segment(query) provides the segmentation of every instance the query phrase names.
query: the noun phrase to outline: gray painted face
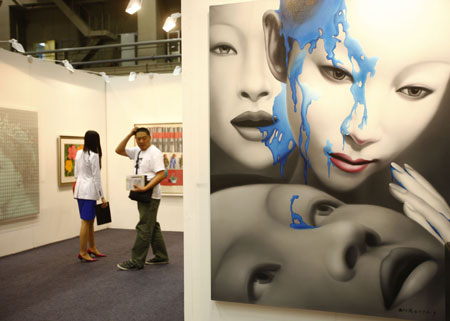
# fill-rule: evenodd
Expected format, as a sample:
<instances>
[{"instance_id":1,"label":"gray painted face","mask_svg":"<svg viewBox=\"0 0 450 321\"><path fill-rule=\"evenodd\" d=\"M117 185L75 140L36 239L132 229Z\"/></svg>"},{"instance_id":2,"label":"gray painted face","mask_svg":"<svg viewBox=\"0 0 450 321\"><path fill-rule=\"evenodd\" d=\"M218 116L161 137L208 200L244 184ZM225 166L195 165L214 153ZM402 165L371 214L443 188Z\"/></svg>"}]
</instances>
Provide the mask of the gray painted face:
<instances>
[{"instance_id":1,"label":"gray painted face","mask_svg":"<svg viewBox=\"0 0 450 321\"><path fill-rule=\"evenodd\" d=\"M444 311L442 281L443 277L443 251L439 243L417 224L401 214L382 207L367 205L347 205L320 191L304 185L254 185L228 189L212 194L212 299L240 302L392 317L411 318L404 309L411 307L439 315ZM298 230L289 227L292 222L290 202L293 195L298 195L298 199L293 203L293 212L301 214L304 222L319 228ZM419 320L428 320L425 313Z\"/></svg>"}]
</instances>

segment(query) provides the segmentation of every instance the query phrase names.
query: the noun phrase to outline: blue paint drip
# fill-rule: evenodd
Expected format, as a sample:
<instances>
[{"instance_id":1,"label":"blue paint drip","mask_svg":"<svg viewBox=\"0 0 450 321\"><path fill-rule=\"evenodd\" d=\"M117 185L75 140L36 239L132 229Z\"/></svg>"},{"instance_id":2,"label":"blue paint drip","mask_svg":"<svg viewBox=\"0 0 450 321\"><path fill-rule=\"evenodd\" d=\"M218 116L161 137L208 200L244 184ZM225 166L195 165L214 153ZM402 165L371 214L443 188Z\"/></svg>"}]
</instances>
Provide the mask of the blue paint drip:
<instances>
[{"instance_id":1,"label":"blue paint drip","mask_svg":"<svg viewBox=\"0 0 450 321\"><path fill-rule=\"evenodd\" d=\"M332 145L330 141L328 139L326 145L323 150L325 155L327 159L328 173L328 178L330 178L330 171L331 165L335 166L331 161L331 156L329 155L333 153L332 149Z\"/></svg>"},{"instance_id":2,"label":"blue paint drip","mask_svg":"<svg viewBox=\"0 0 450 321\"><path fill-rule=\"evenodd\" d=\"M341 26L345 34L344 45L348 51L348 57L352 65L352 76L354 81L350 89L354 99L354 103L349 114L341 125L340 131L343 137L343 149L345 142L345 136L349 134L349 124L359 104L364 105L364 114L358 128L362 129L367 123L368 116L365 95L365 86L368 74L374 77L377 57L368 58L364 53L358 41L348 34L349 26L347 21L345 0L324 0L319 3L310 17L303 22L293 21L288 17L283 16L282 13L288 10L284 0L281 0L278 12L283 26L280 32L283 37L287 53L286 58L286 64L288 68L288 58L292 49L289 39L296 40L302 52L295 59L290 70L288 77L292 92L292 97L295 113L297 106L297 91L296 84L298 84L302 92L303 98L301 109L302 123L299 138L299 149L304 159L305 166L304 171L305 183L307 183L307 169L310 165L308 156L309 138L310 133L307 118L307 110L311 102L307 100L309 92L305 85L300 83L298 79L302 72L304 60L307 56L305 46L310 45L308 52L312 53L315 48L319 39L323 39L325 50L327 54L326 58L332 62L335 67L343 63L335 57L334 51L337 43L342 41L336 38L339 34L339 26ZM306 137L305 152L301 151L303 139L302 130L304 130ZM354 60L358 64L359 72L355 69Z\"/></svg>"},{"instance_id":3,"label":"blue paint drip","mask_svg":"<svg viewBox=\"0 0 450 321\"><path fill-rule=\"evenodd\" d=\"M273 157L273 165L280 164L281 177L284 175L284 166L285 166L289 155L294 149L296 145L288 120L286 106L286 85L282 83L282 90L275 98L273 106L273 124L271 125L258 128L262 134L262 142L264 142L265 146L269 148Z\"/></svg>"},{"instance_id":4,"label":"blue paint drip","mask_svg":"<svg viewBox=\"0 0 450 321\"><path fill-rule=\"evenodd\" d=\"M310 138L310 127L309 123L307 119L307 113L310 105L313 100L318 100L319 96L314 94L308 87L306 84L301 84L299 83L302 94L303 100L302 98L301 113L301 122L299 134L299 146L304 148L299 148L301 155L304 160L304 177L305 185L307 182L307 169L311 166L309 160L308 154ZM304 146L303 145L303 133L305 133L306 138Z\"/></svg>"},{"instance_id":5,"label":"blue paint drip","mask_svg":"<svg viewBox=\"0 0 450 321\"><path fill-rule=\"evenodd\" d=\"M400 186L406 190L407 190L405 186L399 181L395 178L395 176L394 171L401 173L391 165L390 166L391 178L393 182L397 183Z\"/></svg>"},{"instance_id":6,"label":"blue paint drip","mask_svg":"<svg viewBox=\"0 0 450 321\"><path fill-rule=\"evenodd\" d=\"M350 121L352 120L352 115L356 113L358 105L364 105L364 113L358 128L363 129L363 126L367 124L368 115L365 94L365 86L369 73L372 78L375 74L375 66L378 60L377 57L368 58L364 53L360 45L357 40L348 35L348 31L344 27L344 32L346 33L346 37L344 43L348 50L348 57L352 65L352 69L353 83L350 89L354 99L354 105L353 105L350 113L341 125L341 133L343 136L343 147L344 145L345 136L349 134L348 130ZM358 63L359 71L356 70L354 60Z\"/></svg>"},{"instance_id":7,"label":"blue paint drip","mask_svg":"<svg viewBox=\"0 0 450 321\"><path fill-rule=\"evenodd\" d=\"M293 195L291 199L290 209L292 222L290 225L291 228L296 229L312 229L317 228L317 227L309 225L303 221L303 220L300 214L294 212L293 209L293 204L295 200L299 198L299 195Z\"/></svg>"}]
</instances>

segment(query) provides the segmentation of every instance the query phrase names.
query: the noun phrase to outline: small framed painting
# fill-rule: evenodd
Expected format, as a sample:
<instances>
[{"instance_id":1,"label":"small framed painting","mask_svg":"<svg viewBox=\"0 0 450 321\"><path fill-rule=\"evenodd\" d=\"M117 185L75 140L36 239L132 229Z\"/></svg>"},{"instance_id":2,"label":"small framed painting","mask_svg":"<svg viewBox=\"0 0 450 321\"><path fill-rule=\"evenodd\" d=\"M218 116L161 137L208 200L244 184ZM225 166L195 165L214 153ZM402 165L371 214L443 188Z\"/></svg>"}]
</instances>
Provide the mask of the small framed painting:
<instances>
[{"instance_id":1,"label":"small framed painting","mask_svg":"<svg viewBox=\"0 0 450 321\"><path fill-rule=\"evenodd\" d=\"M75 169L75 158L78 150L83 149L84 139L82 136L59 136L58 141L58 173L59 185L71 185L74 183L75 179L74 173Z\"/></svg>"},{"instance_id":2,"label":"small framed painting","mask_svg":"<svg viewBox=\"0 0 450 321\"><path fill-rule=\"evenodd\" d=\"M182 123L160 123L158 124L137 124L134 126L148 128L151 136L151 143L155 145L163 154L165 167L167 172L167 176L161 183L161 191L163 195L174 196L182 196L183 192L183 127Z\"/></svg>"}]
</instances>

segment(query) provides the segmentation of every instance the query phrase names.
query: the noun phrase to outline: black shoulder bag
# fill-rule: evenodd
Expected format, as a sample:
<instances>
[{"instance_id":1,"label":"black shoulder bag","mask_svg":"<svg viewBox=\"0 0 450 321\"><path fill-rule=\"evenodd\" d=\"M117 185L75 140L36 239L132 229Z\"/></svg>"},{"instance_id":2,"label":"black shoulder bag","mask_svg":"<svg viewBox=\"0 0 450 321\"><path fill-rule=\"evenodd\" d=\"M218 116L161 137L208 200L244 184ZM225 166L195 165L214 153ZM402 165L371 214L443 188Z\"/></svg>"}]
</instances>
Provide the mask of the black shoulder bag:
<instances>
[{"instance_id":1,"label":"black shoulder bag","mask_svg":"<svg viewBox=\"0 0 450 321\"><path fill-rule=\"evenodd\" d=\"M130 199L133 200L140 202L150 202L151 200L152 195L153 191L153 187L147 191L144 192L130 191L129 196ZM139 151L139 152L136 159L135 170L135 174L137 175L139 167L139 158L141 151ZM149 182L146 176L145 177L145 184L146 186Z\"/></svg>"}]
</instances>

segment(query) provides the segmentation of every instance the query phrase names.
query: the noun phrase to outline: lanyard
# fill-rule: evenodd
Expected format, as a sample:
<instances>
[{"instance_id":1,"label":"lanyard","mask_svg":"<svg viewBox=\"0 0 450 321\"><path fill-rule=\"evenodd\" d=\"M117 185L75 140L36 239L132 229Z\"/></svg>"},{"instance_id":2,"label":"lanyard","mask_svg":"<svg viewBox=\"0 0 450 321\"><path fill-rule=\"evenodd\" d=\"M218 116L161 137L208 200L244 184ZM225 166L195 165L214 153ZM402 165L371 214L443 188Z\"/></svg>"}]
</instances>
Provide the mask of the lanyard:
<instances>
[{"instance_id":1,"label":"lanyard","mask_svg":"<svg viewBox=\"0 0 450 321\"><path fill-rule=\"evenodd\" d=\"M139 158L141 151L139 151L139 152L136 159L135 169L135 173L136 175L138 174L139 164Z\"/></svg>"}]
</instances>

